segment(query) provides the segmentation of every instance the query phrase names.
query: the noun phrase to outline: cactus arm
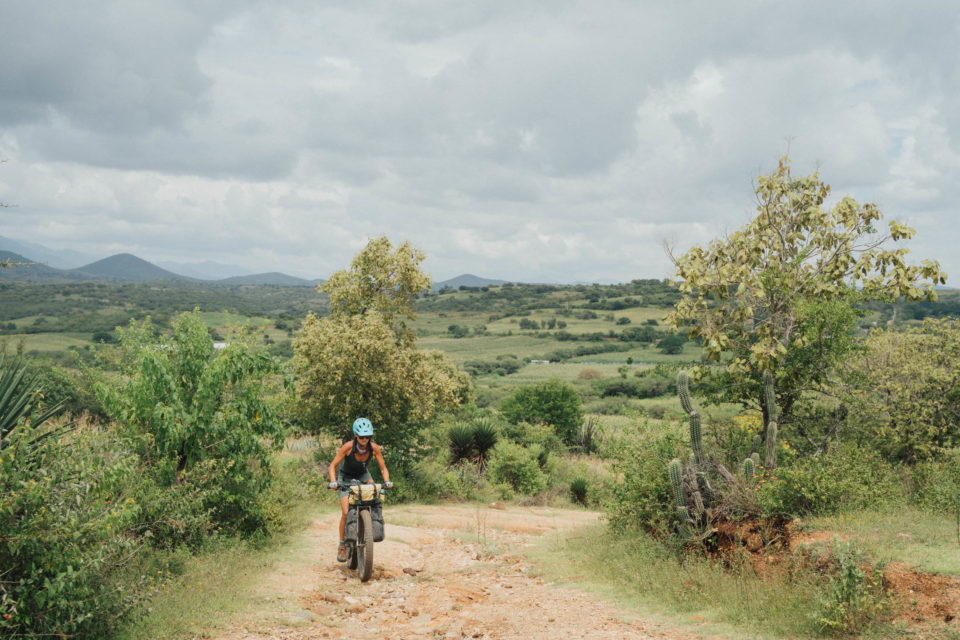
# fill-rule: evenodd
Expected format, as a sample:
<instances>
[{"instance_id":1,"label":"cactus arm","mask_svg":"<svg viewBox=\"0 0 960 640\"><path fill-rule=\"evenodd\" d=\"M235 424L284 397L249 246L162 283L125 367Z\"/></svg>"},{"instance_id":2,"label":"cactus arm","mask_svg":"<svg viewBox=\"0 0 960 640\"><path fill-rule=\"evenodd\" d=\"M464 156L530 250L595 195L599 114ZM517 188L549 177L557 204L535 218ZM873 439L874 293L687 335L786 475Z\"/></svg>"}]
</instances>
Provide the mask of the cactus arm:
<instances>
[{"instance_id":1,"label":"cactus arm","mask_svg":"<svg viewBox=\"0 0 960 640\"><path fill-rule=\"evenodd\" d=\"M700 416L695 410L689 414L691 443L697 467L702 468L705 463L705 459L702 442L702 429Z\"/></svg>"},{"instance_id":2,"label":"cactus arm","mask_svg":"<svg viewBox=\"0 0 960 640\"><path fill-rule=\"evenodd\" d=\"M764 464L767 470L773 470L776 466L776 446L778 426L776 421L771 421L767 427L765 460Z\"/></svg>"},{"instance_id":3,"label":"cactus arm","mask_svg":"<svg viewBox=\"0 0 960 640\"><path fill-rule=\"evenodd\" d=\"M694 411L689 389L689 374L684 370L678 371L677 382L677 388L682 407L687 414L691 414Z\"/></svg>"},{"instance_id":4,"label":"cactus arm","mask_svg":"<svg viewBox=\"0 0 960 640\"><path fill-rule=\"evenodd\" d=\"M685 504L681 473L681 464L679 459L672 459L669 464L669 472L671 483L673 498L675 507L682 508L686 511Z\"/></svg>"},{"instance_id":5,"label":"cactus arm","mask_svg":"<svg viewBox=\"0 0 960 640\"><path fill-rule=\"evenodd\" d=\"M770 370L765 370L763 376L764 391L768 420L773 422L777 422L779 418L774 385L774 376Z\"/></svg>"}]
</instances>

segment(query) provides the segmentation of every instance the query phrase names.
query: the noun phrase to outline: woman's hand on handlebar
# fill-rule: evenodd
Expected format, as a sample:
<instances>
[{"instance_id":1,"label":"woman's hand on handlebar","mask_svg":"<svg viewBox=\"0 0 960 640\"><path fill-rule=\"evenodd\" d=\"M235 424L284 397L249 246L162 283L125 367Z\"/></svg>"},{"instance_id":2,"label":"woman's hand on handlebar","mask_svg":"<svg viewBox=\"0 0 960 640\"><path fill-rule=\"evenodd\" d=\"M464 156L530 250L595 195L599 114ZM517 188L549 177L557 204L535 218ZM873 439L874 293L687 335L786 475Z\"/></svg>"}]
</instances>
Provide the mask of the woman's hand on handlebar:
<instances>
[{"instance_id":1,"label":"woman's hand on handlebar","mask_svg":"<svg viewBox=\"0 0 960 640\"><path fill-rule=\"evenodd\" d=\"M328 485L328 489L333 490L339 489L338 488L338 483L334 481L335 482L330 482Z\"/></svg>"},{"instance_id":2,"label":"woman's hand on handlebar","mask_svg":"<svg viewBox=\"0 0 960 640\"><path fill-rule=\"evenodd\" d=\"M393 482L387 481L383 483L383 487L387 489L392 489L394 486Z\"/></svg>"}]
</instances>

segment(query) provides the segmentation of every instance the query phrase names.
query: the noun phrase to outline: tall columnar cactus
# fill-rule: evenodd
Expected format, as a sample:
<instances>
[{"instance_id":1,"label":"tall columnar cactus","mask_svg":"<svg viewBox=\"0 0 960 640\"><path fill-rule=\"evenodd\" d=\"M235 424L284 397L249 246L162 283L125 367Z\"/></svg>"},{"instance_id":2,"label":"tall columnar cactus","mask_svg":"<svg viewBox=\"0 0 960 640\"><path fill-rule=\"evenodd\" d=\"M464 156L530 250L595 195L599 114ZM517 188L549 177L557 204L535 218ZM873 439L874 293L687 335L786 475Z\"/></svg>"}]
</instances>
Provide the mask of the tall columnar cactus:
<instances>
[{"instance_id":1,"label":"tall columnar cactus","mask_svg":"<svg viewBox=\"0 0 960 640\"><path fill-rule=\"evenodd\" d=\"M702 432L700 415L695 411L689 415L690 425L691 444L695 458L696 465L701 468L705 465L705 459L702 442Z\"/></svg>"},{"instance_id":2,"label":"tall columnar cactus","mask_svg":"<svg viewBox=\"0 0 960 640\"><path fill-rule=\"evenodd\" d=\"M776 466L776 446L778 426L776 421L771 421L768 425L767 429L766 446L764 464L767 470L773 470Z\"/></svg>"},{"instance_id":3,"label":"tall columnar cactus","mask_svg":"<svg viewBox=\"0 0 960 640\"><path fill-rule=\"evenodd\" d=\"M764 371L763 376L765 399L768 421L777 422L779 417L774 386L774 376L769 369Z\"/></svg>"},{"instance_id":4,"label":"tall columnar cactus","mask_svg":"<svg viewBox=\"0 0 960 640\"><path fill-rule=\"evenodd\" d=\"M751 452L759 453L763 447L763 440L760 434L755 434L752 440Z\"/></svg>"},{"instance_id":5,"label":"tall columnar cactus","mask_svg":"<svg viewBox=\"0 0 960 640\"><path fill-rule=\"evenodd\" d=\"M678 394L683 408L689 416L691 445L694 455L696 466L700 468L704 466L706 461L702 443L702 429L701 418L699 414L694 408L689 390L689 377L686 371L681 370L678 374L677 383Z\"/></svg>"},{"instance_id":6,"label":"tall columnar cactus","mask_svg":"<svg viewBox=\"0 0 960 640\"><path fill-rule=\"evenodd\" d=\"M694 412L693 406L689 390L689 377L686 371L682 370L678 372L677 383L678 394L683 408L686 413L690 414Z\"/></svg>"},{"instance_id":7,"label":"tall columnar cactus","mask_svg":"<svg viewBox=\"0 0 960 640\"><path fill-rule=\"evenodd\" d=\"M675 507L681 507L685 509L685 505L684 494L682 484L682 479L681 464L680 460L675 458L669 462L669 472L673 497Z\"/></svg>"},{"instance_id":8,"label":"tall columnar cactus","mask_svg":"<svg viewBox=\"0 0 960 640\"><path fill-rule=\"evenodd\" d=\"M763 375L764 389L768 419L769 419L766 431L765 444L765 455L764 464L767 470L773 470L776 466L776 449L778 429L778 411L774 386L774 376L770 370L766 370Z\"/></svg>"},{"instance_id":9,"label":"tall columnar cactus","mask_svg":"<svg viewBox=\"0 0 960 640\"><path fill-rule=\"evenodd\" d=\"M754 462L752 458L749 457L743 460L742 469L743 476L745 481L749 483L755 475L755 467Z\"/></svg>"}]
</instances>

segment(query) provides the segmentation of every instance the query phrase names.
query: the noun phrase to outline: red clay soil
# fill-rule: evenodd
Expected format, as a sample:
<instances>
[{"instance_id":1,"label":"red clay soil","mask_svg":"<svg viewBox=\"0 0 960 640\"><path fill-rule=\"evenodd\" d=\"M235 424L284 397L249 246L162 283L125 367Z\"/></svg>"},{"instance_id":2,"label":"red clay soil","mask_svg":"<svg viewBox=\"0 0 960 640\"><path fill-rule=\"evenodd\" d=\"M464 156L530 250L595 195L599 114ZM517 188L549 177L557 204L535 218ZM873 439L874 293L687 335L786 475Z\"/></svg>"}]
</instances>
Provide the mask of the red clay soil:
<instances>
[{"instance_id":1,"label":"red clay soil","mask_svg":"<svg viewBox=\"0 0 960 640\"><path fill-rule=\"evenodd\" d=\"M724 519L716 520L713 525L717 552L724 554L742 548L752 553L766 554L785 550L789 548L791 540L790 519L777 517L764 519L750 518L736 521Z\"/></svg>"},{"instance_id":2,"label":"red clay soil","mask_svg":"<svg viewBox=\"0 0 960 640\"><path fill-rule=\"evenodd\" d=\"M883 574L889 589L904 607L898 618L906 621L912 625L948 625L952 628L960 628L960 581L959 577L918 572L901 563L890 563L884 570Z\"/></svg>"},{"instance_id":3,"label":"red clay soil","mask_svg":"<svg viewBox=\"0 0 960 640\"><path fill-rule=\"evenodd\" d=\"M927 573L914 570L904 563L890 563L883 569L883 577L889 592L898 604L899 611L896 618L905 622L914 633L922 633L922 629L960 629L960 577ZM796 536L793 541L796 547L801 548L814 544L829 542L834 539L847 540L848 536L830 531L812 531ZM826 563L828 559L826 555L821 554L817 563Z\"/></svg>"},{"instance_id":4,"label":"red clay soil","mask_svg":"<svg viewBox=\"0 0 960 640\"><path fill-rule=\"evenodd\" d=\"M926 573L917 571L902 563L890 563L884 568L883 575L887 588L899 605L897 618L904 621L916 632L925 629L960 629L960 577ZM785 553L792 548L800 550L817 543L828 543L835 539L845 540L849 537L831 531L793 532L790 521L748 519L739 521L722 520L714 523L716 552L721 557L736 553L749 552L747 557L754 570L759 574L780 566ZM826 570L830 563L829 552L812 558L818 568Z\"/></svg>"}]
</instances>

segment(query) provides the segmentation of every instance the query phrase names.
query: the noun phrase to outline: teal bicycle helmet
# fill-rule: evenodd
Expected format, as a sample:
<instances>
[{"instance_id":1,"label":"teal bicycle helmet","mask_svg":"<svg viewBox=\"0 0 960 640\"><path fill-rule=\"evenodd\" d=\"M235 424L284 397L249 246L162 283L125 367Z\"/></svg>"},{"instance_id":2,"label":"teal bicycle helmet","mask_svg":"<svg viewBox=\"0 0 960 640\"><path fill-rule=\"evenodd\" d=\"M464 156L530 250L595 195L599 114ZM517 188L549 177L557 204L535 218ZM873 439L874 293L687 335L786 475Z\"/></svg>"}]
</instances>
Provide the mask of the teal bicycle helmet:
<instances>
[{"instance_id":1,"label":"teal bicycle helmet","mask_svg":"<svg viewBox=\"0 0 960 640\"><path fill-rule=\"evenodd\" d=\"M362 417L355 420L353 424L353 432L356 436L365 437L373 437L373 424L366 418Z\"/></svg>"}]
</instances>

